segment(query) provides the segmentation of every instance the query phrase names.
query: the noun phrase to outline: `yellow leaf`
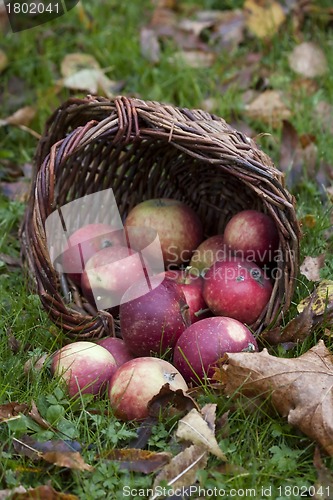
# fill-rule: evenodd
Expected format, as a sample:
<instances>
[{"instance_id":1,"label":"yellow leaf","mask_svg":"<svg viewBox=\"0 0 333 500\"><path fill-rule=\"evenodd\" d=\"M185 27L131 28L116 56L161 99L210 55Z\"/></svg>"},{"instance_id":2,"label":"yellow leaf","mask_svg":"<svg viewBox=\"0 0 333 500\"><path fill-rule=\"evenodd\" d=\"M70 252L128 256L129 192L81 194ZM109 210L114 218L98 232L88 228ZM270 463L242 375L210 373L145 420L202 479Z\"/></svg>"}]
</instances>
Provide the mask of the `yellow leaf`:
<instances>
[{"instance_id":1,"label":"yellow leaf","mask_svg":"<svg viewBox=\"0 0 333 500\"><path fill-rule=\"evenodd\" d=\"M271 38L279 29L281 25L285 20L285 14L280 4L277 2L270 0L246 0L244 4L244 8L246 15L246 25L250 32L259 38Z\"/></svg>"},{"instance_id":2,"label":"yellow leaf","mask_svg":"<svg viewBox=\"0 0 333 500\"><path fill-rule=\"evenodd\" d=\"M297 308L298 312L302 312L309 303L312 300L311 309L315 316L319 316L326 313L327 308L329 303L333 303L333 280L322 280L317 287L314 292L315 296L312 294L304 299L298 304Z\"/></svg>"}]
</instances>

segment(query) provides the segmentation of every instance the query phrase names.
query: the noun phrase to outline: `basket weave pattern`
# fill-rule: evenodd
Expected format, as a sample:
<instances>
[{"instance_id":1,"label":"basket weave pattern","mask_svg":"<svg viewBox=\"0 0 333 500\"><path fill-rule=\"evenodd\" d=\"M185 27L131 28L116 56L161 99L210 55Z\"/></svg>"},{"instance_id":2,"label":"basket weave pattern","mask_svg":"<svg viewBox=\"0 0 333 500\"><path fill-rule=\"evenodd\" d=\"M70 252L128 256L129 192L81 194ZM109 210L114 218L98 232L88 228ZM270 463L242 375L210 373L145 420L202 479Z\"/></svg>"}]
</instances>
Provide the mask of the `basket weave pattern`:
<instances>
[{"instance_id":1,"label":"basket weave pattern","mask_svg":"<svg viewBox=\"0 0 333 500\"><path fill-rule=\"evenodd\" d=\"M72 98L62 105L49 119L36 153L35 170L30 198L21 230L22 253L41 300L52 321L74 338L102 337L114 331L116 318L105 311L95 311L82 297L79 289L69 281L65 275L59 275L54 269L47 249L45 229L45 220L55 210L70 201L112 187L121 216L125 218L131 207L146 199L160 197L176 198L191 206L204 222L205 237L221 232L232 215L241 210L251 208L266 212L275 220L280 236L280 252L283 258L278 261L279 278L275 280L272 296L268 305L252 328L258 333L274 320L279 322L290 304L298 268L299 242L299 230L293 198L285 188L283 174L275 168L270 158L258 148L254 142L243 134L231 128L223 119L200 110L191 110L132 98L118 97L112 100L89 96L84 99Z\"/></svg>"}]
</instances>

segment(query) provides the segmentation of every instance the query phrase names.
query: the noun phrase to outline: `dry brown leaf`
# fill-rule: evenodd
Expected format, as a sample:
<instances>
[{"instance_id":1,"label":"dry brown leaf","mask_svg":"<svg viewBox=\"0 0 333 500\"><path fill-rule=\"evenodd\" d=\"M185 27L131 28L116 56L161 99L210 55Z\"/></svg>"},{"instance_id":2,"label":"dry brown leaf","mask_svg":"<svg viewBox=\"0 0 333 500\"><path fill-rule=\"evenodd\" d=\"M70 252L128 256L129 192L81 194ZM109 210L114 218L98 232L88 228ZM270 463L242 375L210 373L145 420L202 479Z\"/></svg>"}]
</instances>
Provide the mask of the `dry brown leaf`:
<instances>
[{"instance_id":1,"label":"dry brown leaf","mask_svg":"<svg viewBox=\"0 0 333 500\"><path fill-rule=\"evenodd\" d=\"M243 7L246 15L246 25L250 32L259 38L271 38L276 33L277 33L281 25L285 20L285 14L279 2L272 0L246 0Z\"/></svg>"},{"instance_id":2,"label":"dry brown leaf","mask_svg":"<svg viewBox=\"0 0 333 500\"><path fill-rule=\"evenodd\" d=\"M226 457L220 448L215 438L214 429L211 428L212 423L211 419L212 415L208 413L210 421L210 426L201 413L194 409L178 422L178 426L175 435L178 439L192 443L196 445L199 445L222 460L226 461ZM215 408L210 409L210 411L214 411L214 421L215 419L215 415L216 405ZM209 412L208 407L204 412Z\"/></svg>"},{"instance_id":3,"label":"dry brown leaf","mask_svg":"<svg viewBox=\"0 0 333 500\"><path fill-rule=\"evenodd\" d=\"M259 120L274 127L279 126L283 120L289 119L291 115L291 111L285 102L285 97L280 91L274 90L267 90L260 94L251 102L245 106L245 112L247 116L253 119Z\"/></svg>"},{"instance_id":4,"label":"dry brown leaf","mask_svg":"<svg viewBox=\"0 0 333 500\"><path fill-rule=\"evenodd\" d=\"M160 469L168 463L169 463L172 457L171 453L165 452L156 452L134 448L125 448L123 449L114 449L106 452L101 455L100 458L119 462L118 463L120 468L132 471L140 472L144 474L149 474Z\"/></svg>"},{"instance_id":5,"label":"dry brown leaf","mask_svg":"<svg viewBox=\"0 0 333 500\"><path fill-rule=\"evenodd\" d=\"M208 457L206 449L198 445L192 445L176 455L162 470L156 477L153 485L153 489L158 491L150 497L150 500L154 500L160 496L160 492L157 488L162 481L167 483L167 486L175 490L179 488L185 488L195 483L198 470L206 468Z\"/></svg>"},{"instance_id":6,"label":"dry brown leaf","mask_svg":"<svg viewBox=\"0 0 333 500\"><path fill-rule=\"evenodd\" d=\"M43 485L35 488L30 488L22 492L16 492L9 498L12 500L46 500L80 500L76 495L68 494L57 491L49 485Z\"/></svg>"},{"instance_id":7,"label":"dry brown leaf","mask_svg":"<svg viewBox=\"0 0 333 500\"><path fill-rule=\"evenodd\" d=\"M226 394L231 395L238 391L245 395L254 396L271 397L271 402L280 415L288 419L288 423L297 427L310 438L318 442L329 455L333 455L333 357L321 339L318 344L304 354L297 358L280 358L270 355L266 349L259 353L243 353L227 354L228 364L221 368Z\"/></svg>"},{"instance_id":8,"label":"dry brown leaf","mask_svg":"<svg viewBox=\"0 0 333 500\"><path fill-rule=\"evenodd\" d=\"M323 253L316 257L306 256L303 262L300 267L300 273L305 276L308 280L313 281L320 281L320 269L324 266L325 262L325 254Z\"/></svg>"},{"instance_id":9,"label":"dry brown leaf","mask_svg":"<svg viewBox=\"0 0 333 500\"><path fill-rule=\"evenodd\" d=\"M160 44L157 36L154 30L145 27L141 29L140 36L140 42L141 52L142 56L150 62L154 64L158 63L160 60Z\"/></svg>"},{"instance_id":10,"label":"dry brown leaf","mask_svg":"<svg viewBox=\"0 0 333 500\"><path fill-rule=\"evenodd\" d=\"M32 374L33 372L37 372L41 371L43 367L49 356L46 353L39 357L37 356L33 356L26 361L24 365L24 371L25 375Z\"/></svg>"},{"instance_id":11,"label":"dry brown leaf","mask_svg":"<svg viewBox=\"0 0 333 500\"><path fill-rule=\"evenodd\" d=\"M316 447L314 454L313 463L317 471L318 478L315 484L315 493L313 498L317 500L331 500L332 497L329 492L333 490L333 475L332 471L327 468L324 464L321 457L319 447Z\"/></svg>"},{"instance_id":12,"label":"dry brown leaf","mask_svg":"<svg viewBox=\"0 0 333 500\"><path fill-rule=\"evenodd\" d=\"M37 407L36 403L32 400L31 410L29 411L29 415L38 425L44 429L54 429L40 414Z\"/></svg>"},{"instance_id":13,"label":"dry brown leaf","mask_svg":"<svg viewBox=\"0 0 333 500\"><path fill-rule=\"evenodd\" d=\"M81 470L92 471L94 468L85 462L83 458L79 452L70 452L66 453L58 452L47 452L40 455L44 460L60 467L65 467L76 470Z\"/></svg>"},{"instance_id":14,"label":"dry brown leaf","mask_svg":"<svg viewBox=\"0 0 333 500\"><path fill-rule=\"evenodd\" d=\"M22 413L26 414L28 410L28 405L23 403L22 404L17 402L9 402L11 403L7 403L0 405L0 422L4 422L15 419L20 418L20 414Z\"/></svg>"},{"instance_id":15,"label":"dry brown leaf","mask_svg":"<svg viewBox=\"0 0 333 500\"><path fill-rule=\"evenodd\" d=\"M7 56L4 51L0 49L0 72L1 72L6 68L8 64L8 60Z\"/></svg>"},{"instance_id":16,"label":"dry brown leaf","mask_svg":"<svg viewBox=\"0 0 333 500\"><path fill-rule=\"evenodd\" d=\"M31 106L25 106L25 107L18 109L16 112L4 119L0 119L0 126L9 125L21 126L25 126L29 125L31 121L32 121L36 114L36 109Z\"/></svg>"},{"instance_id":17,"label":"dry brown leaf","mask_svg":"<svg viewBox=\"0 0 333 500\"><path fill-rule=\"evenodd\" d=\"M199 409L199 407L195 400L186 392L181 389L173 390L170 389L170 386L167 382L160 390L148 403L149 417L158 417L161 411L167 407L170 413L170 405L174 408L179 412L187 411L187 412L194 408Z\"/></svg>"},{"instance_id":18,"label":"dry brown leaf","mask_svg":"<svg viewBox=\"0 0 333 500\"><path fill-rule=\"evenodd\" d=\"M308 78L313 78L324 75L328 70L326 57L321 48L313 42L303 42L295 47L289 56L289 65L292 70L301 75Z\"/></svg>"}]
</instances>

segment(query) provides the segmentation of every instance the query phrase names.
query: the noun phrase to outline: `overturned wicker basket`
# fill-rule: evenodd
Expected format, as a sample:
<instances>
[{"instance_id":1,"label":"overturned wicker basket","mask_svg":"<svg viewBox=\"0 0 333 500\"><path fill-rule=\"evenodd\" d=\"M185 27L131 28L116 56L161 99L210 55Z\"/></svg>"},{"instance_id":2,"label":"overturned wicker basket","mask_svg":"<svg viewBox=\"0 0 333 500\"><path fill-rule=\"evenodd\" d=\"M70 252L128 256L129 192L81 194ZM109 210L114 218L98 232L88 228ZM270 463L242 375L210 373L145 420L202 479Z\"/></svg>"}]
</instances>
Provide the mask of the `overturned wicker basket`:
<instances>
[{"instance_id":1,"label":"overturned wicker basket","mask_svg":"<svg viewBox=\"0 0 333 500\"><path fill-rule=\"evenodd\" d=\"M285 188L283 174L274 167L269 157L260 150L252 140L229 126L223 119L200 110L181 109L170 105L119 96L112 100L89 96L84 99L71 98L50 117L36 154L36 166L31 194L21 231L22 252L43 304L52 321L74 338L100 337L114 332L114 317L105 311L95 311L85 301L76 287L54 269L46 245L45 220L53 211L72 200L111 187L114 192L120 212L123 218L133 206L146 198L169 197L181 200L194 208L204 223L206 237L222 231L226 223L234 213L246 208L259 209L271 215L277 224L280 236L280 251L283 258L278 262L279 272L269 304L252 328L259 334L267 325L281 320L291 301L298 269L299 239L299 227L296 217L293 198Z\"/></svg>"}]
</instances>

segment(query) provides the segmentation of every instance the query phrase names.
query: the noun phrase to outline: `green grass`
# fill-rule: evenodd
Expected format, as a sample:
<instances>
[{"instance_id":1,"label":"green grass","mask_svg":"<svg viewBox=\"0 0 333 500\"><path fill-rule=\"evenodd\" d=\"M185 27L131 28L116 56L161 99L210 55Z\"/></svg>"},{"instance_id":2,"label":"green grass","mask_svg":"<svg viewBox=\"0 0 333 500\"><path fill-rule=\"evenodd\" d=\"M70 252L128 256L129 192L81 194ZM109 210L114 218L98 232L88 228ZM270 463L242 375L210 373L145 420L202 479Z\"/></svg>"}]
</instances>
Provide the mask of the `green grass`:
<instances>
[{"instance_id":1,"label":"green grass","mask_svg":"<svg viewBox=\"0 0 333 500\"><path fill-rule=\"evenodd\" d=\"M123 93L190 107L200 107L204 99L211 97L217 100L217 113L230 121L234 116L243 117L242 90L235 86L220 94L222 83L238 71L237 61L248 52L263 52L261 67L272 73L271 85L290 94L295 112L292 121L298 132L315 134L320 160L333 163L333 135L319 125L314 116L315 105L321 100L332 102L333 82L332 32L319 22L307 22L303 32L306 39L318 41L328 56L329 70L325 77L317 79L317 90L308 96L293 86L298 77L289 69L287 55L297 42L289 23L283 32L272 39L271 45L252 39L232 53L221 52L212 68L199 70L172 65L168 58L174 50L172 43L166 46L161 62L155 66L142 59L139 44L139 27L148 22L152 6L148 0L127 2L112 1L85 2L84 6L93 21L90 28L80 24L76 8L59 20L21 33L7 35L1 39L0 46L7 54L10 64L1 77L2 96L1 116L5 117L23 105L35 105L39 113L30 126L42 134L45 121L54 108L71 95L68 90L54 91L55 82L60 78L60 63L65 55L72 52L82 52L94 55L103 68L111 68L107 73L110 79L124 81ZM77 495L80 499L123 498L123 487L129 486L138 490L151 487L153 477L121 470L115 463L97 458L99 454L111 449L126 447L136 435L137 426L132 423L121 423L113 417L106 398L97 402L86 396L78 401L69 400L57 381L50 376L48 364L40 371L33 371L25 375L23 368L26 361L43 353L51 353L65 341L64 335L51 324L36 295L28 291L27 284L21 270L10 268L0 261L0 405L7 402L36 403L41 416L53 424L53 431L44 429L27 415L7 423L0 423L0 442L3 448L0 457L0 490L19 486L34 487L49 482L56 489ZM316 483L317 474L312 462L315 445L265 404L247 409L233 398L228 399L205 386L198 400L201 405L208 403L217 403L217 420L229 410L228 431L217 424L217 438L230 463L226 470L217 459L210 457L207 468L199 473L199 486L208 488L249 490L255 488L259 496L262 488L272 488L271 499L299 498L290 494L288 487L308 487ZM331 278L333 270L332 235L327 239L327 230L332 226L332 207L306 172L294 192L299 220L310 214L316 221L313 227L303 227L301 258L327 253L321 278ZM93 472L69 470L19 456L13 448L13 439L19 439L27 433L35 440L68 439L80 443L85 461L94 466ZM23 203L10 201L2 197L0 201L0 252L15 256L19 254L17 231L25 208ZM2 127L0 131L0 159L8 158L18 164L31 161L37 141L27 133L12 127ZM175 452L175 444L170 437L176 425L175 417L163 417L154 427L148 445L149 450ZM247 122L258 132L269 132L271 136L260 139L260 144L279 165L280 130L272 129L259 122ZM297 304L314 286L303 277L299 276L289 317L294 316ZM319 332L289 354L278 348L278 356L300 355L317 342ZM211 0L193 1L185 3L215 9L221 3ZM21 80L24 91L17 93L12 91L14 78ZM14 353L8 342L11 335L19 342ZM235 8L236 2L224 2L225 8ZM328 467L333 465L331 458L324 461Z\"/></svg>"}]
</instances>

